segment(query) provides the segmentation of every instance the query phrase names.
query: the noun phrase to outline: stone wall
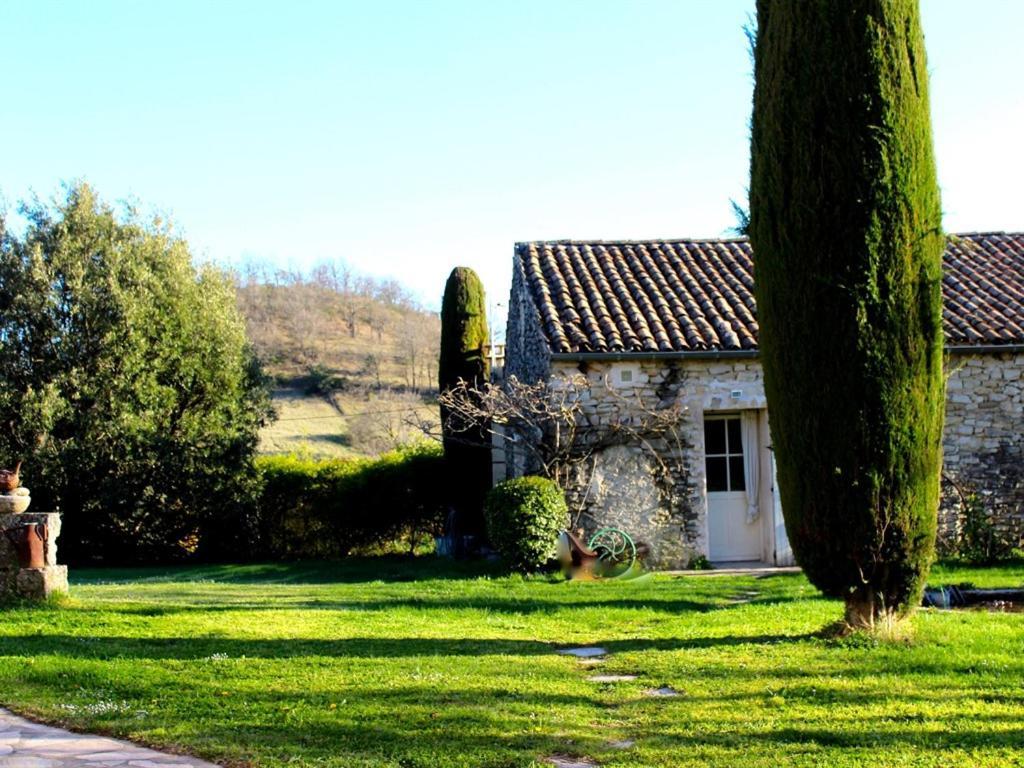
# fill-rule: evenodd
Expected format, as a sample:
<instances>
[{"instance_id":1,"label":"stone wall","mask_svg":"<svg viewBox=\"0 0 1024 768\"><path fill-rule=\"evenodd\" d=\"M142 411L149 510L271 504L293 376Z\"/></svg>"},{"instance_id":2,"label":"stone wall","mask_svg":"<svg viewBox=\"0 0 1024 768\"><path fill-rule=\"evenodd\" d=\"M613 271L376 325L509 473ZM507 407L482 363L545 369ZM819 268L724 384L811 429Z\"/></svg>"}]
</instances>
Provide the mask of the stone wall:
<instances>
[{"instance_id":1,"label":"stone wall","mask_svg":"<svg viewBox=\"0 0 1024 768\"><path fill-rule=\"evenodd\" d=\"M984 509L999 532L1019 545L1024 545L1024 354L959 354L950 357L945 432L945 474L965 490L977 493ZM956 534L960 506L958 494L947 483L940 518L940 539L948 539Z\"/></svg>"},{"instance_id":2,"label":"stone wall","mask_svg":"<svg viewBox=\"0 0 1024 768\"><path fill-rule=\"evenodd\" d=\"M570 508L580 513L580 524L588 534L602 526L621 527L649 546L648 563L655 568L679 568L708 552L702 423L706 412L733 412L766 407L761 366L755 358L592 363L582 366L591 385L584 405L596 419L618 418L622 402L639 397L648 405L670 399L684 407L675 445L657 441L650 446L614 445L596 454L590 470L581 473L567 493ZM946 475L978 493L999 529L1018 542L1024 537L1024 355L957 355L950 360L945 441ZM955 536L958 506L955 494L946 493L940 516L940 538ZM552 377L577 375L582 368L575 362L555 361L550 369ZM629 383L619 381L622 371L629 369Z\"/></svg>"},{"instance_id":3,"label":"stone wall","mask_svg":"<svg viewBox=\"0 0 1024 768\"><path fill-rule=\"evenodd\" d=\"M527 289L525 275L519 255L515 255L513 262L513 273L507 317L504 376L515 376L521 381L533 383L547 378L551 369L551 360L548 344L543 334L540 317Z\"/></svg>"},{"instance_id":4,"label":"stone wall","mask_svg":"<svg viewBox=\"0 0 1024 768\"><path fill-rule=\"evenodd\" d=\"M522 265L516 254L508 315L506 373L529 383L584 371L591 385L584 405L598 421L618 416L624 398L639 397L649 404L671 399L685 408L674 445L658 440L650 445L612 445L595 455L590 468L580 473L568 490L567 498L588 533L601 526L621 527L649 545L648 562L656 568L682 567L708 551L703 445L704 413L766 409L761 367L757 358L684 358L623 362L573 362L552 359L536 307L529 297ZM1019 545L1024 546L1024 354L956 354L950 356L944 448L946 481L939 519L939 540L947 543L957 536L960 505L954 486L976 493L997 529ZM507 450L506 472L511 477L529 471L524 453ZM768 534L767 541L783 535Z\"/></svg>"},{"instance_id":5,"label":"stone wall","mask_svg":"<svg viewBox=\"0 0 1024 768\"><path fill-rule=\"evenodd\" d=\"M646 563L653 568L682 568L708 553L703 438L705 411L736 411L765 408L760 365L753 359L691 360L591 363L582 366L590 384L583 405L597 423L622 417L623 404L640 401L645 409L672 402L681 405L683 414L674 437L650 441L646 444L611 445L595 454L590 470L582 471L567 492L567 501L587 534L605 525L622 528L647 547ZM582 368L575 363L555 362L552 377L577 375ZM628 371L628 381L622 381L624 371Z\"/></svg>"},{"instance_id":6,"label":"stone wall","mask_svg":"<svg viewBox=\"0 0 1024 768\"><path fill-rule=\"evenodd\" d=\"M56 513L27 512L18 514L0 514L0 532L26 524L46 524L47 536L43 549L45 564L43 568L21 568L15 547L4 534L0 533L0 601L15 598L42 600L55 595L68 593L67 566L57 564L57 541L61 528L61 516Z\"/></svg>"},{"instance_id":7,"label":"stone wall","mask_svg":"<svg viewBox=\"0 0 1024 768\"><path fill-rule=\"evenodd\" d=\"M683 442L690 438L680 430L678 447L671 445L672 440L655 440L644 446L634 443L607 446L595 453L591 463L584 465L567 490L567 500L576 525L583 528L587 538L599 528L609 526L623 529L646 548L645 561L656 568L682 567L697 555L698 524L687 501L693 473L691 444ZM642 401L645 408L652 408L663 402L675 402L684 383L681 371L674 367L663 369L656 365L631 366L632 380L629 386L616 386L613 379L619 372L615 364L597 364L583 366L590 387L583 397L583 408L592 422L604 427L626 416L630 401ZM579 375L580 367L567 363L555 363L552 377Z\"/></svg>"},{"instance_id":8,"label":"stone wall","mask_svg":"<svg viewBox=\"0 0 1024 768\"><path fill-rule=\"evenodd\" d=\"M515 254L513 262L513 276L508 309L506 332L506 350L503 376L506 380L513 376L523 382L534 383L548 379L551 371L551 360L548 343L543 334L540 316L527 290L525 275L519 255ZM533 470L528 464L528 455L523 451L514 449L514 443L505 440L502 460L494 463L503 465L508 478L519 476Z\"/></svg>"}]
</instances>

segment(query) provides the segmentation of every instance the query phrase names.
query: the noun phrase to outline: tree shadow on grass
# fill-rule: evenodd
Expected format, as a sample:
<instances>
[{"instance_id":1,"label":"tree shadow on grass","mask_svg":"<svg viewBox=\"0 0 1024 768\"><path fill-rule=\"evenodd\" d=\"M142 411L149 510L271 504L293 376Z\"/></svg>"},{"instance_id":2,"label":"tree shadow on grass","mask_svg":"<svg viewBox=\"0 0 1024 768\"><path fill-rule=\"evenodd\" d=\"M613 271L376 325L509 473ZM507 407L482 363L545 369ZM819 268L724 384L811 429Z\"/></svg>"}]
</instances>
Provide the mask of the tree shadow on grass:
<instances>
[{"instance_id":1,"label":"tree shadow on grass","mask_svg":"<svg viewBox=\"0 0 1024 768\"><path fill-rule=\"evenodd\" d=\"M74 567L70 574L73 584L145 584L198 582L215 584L274 585L306 585L353 584L375 582L395 583L440 580L467 580L508 577L509 571L501 562L480 559L458 560L430 555L416 556L385 555L381 556L353 556L337 560L319 560L238 564L180 564L105 568L89 567ZM691 577L678 577L663 583L667 587L711 594L723 594L741 588L761 589L784 585L803 579L802 573L728 577L729 585ZM629 582L606 581L584 585L589 587L628 588ZM552 572L548 577L557 582L562 578ZM546 583L543 574L537 583ZM679 581L689 578L684 587Z\"/></svg>"},{"instance_id":2,"label":"tree shadow on grass","mask_svg":"<svg viewBox=\"0 0 1024 768\"><path fill-rule=\"evenodd\" d=\"M651 747L675 751L713 746L738 748L746 752L757 751L760 744L775 754L780 747L797 745L846 750L915 748L929 752L941 752L953 749L1002 749L1011 748L1018 750L1017 759L1024 744L1024 728L1005 728L1001 719L995 721L998 727L991 730L979 728L954 731L917 726L872 728L868 722L857 728L792 727L768 728L737 733L719 734L703 730L699 736L671 733L652 734L651 738L658 742ZM977 715L974 719L980 725L986 720L985 715Z\"/></svg>"},{"instance_id":3,"label":"tree shadow on grass","mask_svg":"<svg viewBox=\"0 0 1024 768\"><path fill-rule=\"evenodd\" d=\"M555 655L559 650L578 646L560 639L550 641L492 638L383 638L365 637L330 639L247 639L212 637L168 637L160 638L43 634L0 636L0 655L18 656L33 655L60 655L78 658L106 659L117 658L158 660L168 659L199 660L219 654L232 658L290 659L308 657L366 658L403 658L505 655L512 656ZM755 635L689 638L620 639L594 642L612 654L642 651L669 651L796 642L811 639L813 635Z\"/></svg>"},{"instance_id":4,"label":"tree shadow on grass","mask_svg":"<svg viewBox=\"0 0 1024 768\"><path fill-rule=\"evenodd\" d=\"M753 720L740 730L732 720L720 732L713 727L717 714L706 709L705 702L686 697L658 702L647 697L612 703L598 689L582 686L578 692L507 691L491 683L463 689L408 682L404 685L360 688L354 714L328 709L331 702L352 694L346 686L310 694L297 688L244 691L246 723L242 732L232 714L233 698L218 699L216 704L195 700L201 711L191 712L189 740L215 746L214 758L236 756L241 738L252 756L285 755L307 759L394 762L407 766L427 766L443 762L482 766L517 765L558 752L610 758L609 733L596 724L609 706L632 705L645 707L646 715L635 717L620 709L614 719L650 754L672 754L672 759L695 758L710 747L723 752L720 764L726 764L735 749L738 763L762 764L760 756L782 763L794 748L812 747L824 763L865 757L863 750L872 750L880 765L905 750L915 750L918 759L948 750L1012 750L1017 758L1024 740L1024 728L1007 714L975 712L968 716L930 717L931 722L895 722L876 717L847 713L834 727L796 723L780 709L762 724L757 717L758 703L753 700L743 709ZM544 711L546 722L569 724L572 738L533 731L537 712ZM114 730L146 735L146 718L113 725ZM841 705L855 708L878 700L858 697L858 691L844 691ZM130 682L119 683L117 694L144 699L145 691L132 691ZM282 713L300 707L304 727L299 728ZM905 699L886 692L887 699Z\"/></svg>"},{"instance_id":5,"label":"tree shadow on grass","mask_svg":"<svg viewBox=\"0 0 1024 768\"><path fill-rule=\"evenodd\" d=\"M379 582L406 582L440 580L465 580L499 576L508 573L498 563L480 560L456 560L431 556L412 557L396 556L354 557L336 561L305 561L285 563L275 563L204 565L180 565L110 568L74 568L71 574L73 584L146 584L199 582L215 584L274 585L319 585Z\"/></svg>"},{"instance_id":6,"label":"tree shadow on grass","mask_svg":"<svg viewBox=\"0 0 1024 768\"><path fill-rule=\"evenodd\" d=\"M144 616L165 616L178 614L294 610L312 610L366 612L380 612L400 609L458 611L473 611L514 615L571 611L631 610L664 613L675 615L691 612L701 613L736 608L719 600L657 599L586 599L567 601L555 595L548 599L520 599L513 597L489 597L455 598L446 596L373 600L350 600L323 598L289 599L285 598L269 598L265 600L229 600L223 595L198 592L175 591L173 604L116 604L102 603L79 608L82 612L95 611Z\"/></svg>"}]
</instances>

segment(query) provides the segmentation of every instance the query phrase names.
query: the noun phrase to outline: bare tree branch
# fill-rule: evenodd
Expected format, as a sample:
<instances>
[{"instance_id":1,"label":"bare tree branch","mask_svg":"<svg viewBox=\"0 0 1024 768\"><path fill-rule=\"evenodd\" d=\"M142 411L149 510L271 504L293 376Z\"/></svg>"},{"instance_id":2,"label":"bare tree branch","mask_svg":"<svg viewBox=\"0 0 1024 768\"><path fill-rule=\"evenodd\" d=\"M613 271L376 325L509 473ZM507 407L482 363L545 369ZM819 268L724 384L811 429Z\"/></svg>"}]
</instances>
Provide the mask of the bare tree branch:
<instances>
[{"instance_id":1,"label":"bare tree branch","mask_svg":"<svg viewBox=\"0 0 1024 768\"><path fill-rule=\"evenodd\" d=\"M585 375L577 374L531 384L510 376L501 386L489 382L477 388L464 381L441 394L439 399L446 416L445 426L456 436L488 423L491 434L527 457L528 466L567 489L578 479L592 475L597 453L613 445L636 445L653 460L664 477L672 476L665 457L683 457L679 430L683 409L674 395L651 401L636 390L618 391L606 381L597 393Z\"/></svg>"}]
</instances>

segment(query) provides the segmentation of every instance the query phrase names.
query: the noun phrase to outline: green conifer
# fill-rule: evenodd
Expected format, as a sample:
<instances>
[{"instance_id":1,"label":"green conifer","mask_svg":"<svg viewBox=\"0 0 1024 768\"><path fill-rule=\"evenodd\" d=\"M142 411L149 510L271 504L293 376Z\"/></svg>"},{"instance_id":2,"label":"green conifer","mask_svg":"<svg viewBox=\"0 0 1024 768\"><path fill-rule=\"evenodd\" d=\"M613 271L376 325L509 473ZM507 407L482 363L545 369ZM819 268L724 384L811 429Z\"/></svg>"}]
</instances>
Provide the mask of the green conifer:
<instances>
[{"instance_id":1,"label":"green conifer","mask_svg":"<svg viewBox=\"0 0 1024 768\"><path fill-rule=\"evenodd\" d=\"M827 595L846 600L846 619L852 626L870 626L882 616L901 617L917 605L933 557L941 462L944 395L940 280L944 243L930 123L926 58L917 0L758 0L751 166L750 235L754 252L761 349L779 483L787 530L797 559L811 581Z\"/></svg>"},{"instance_id":2,"label":"green conifer","mask_svg":"<svg viewBox=\"0 0 1024 768\"><path fill-rule=\"evenodd\" d=\"M446 282L441 311L441 340L439 366L439 389L443 392L464 381L474 388L481 388L489 379L489 364L487 356L488 329L483 285L476 273L468 267L455 267ZM458 532L482 537L484 533L483 508L484 498L491 485L491 443L488 424L454 424L447 409L441 408L445 454L453 485L453 497L458 517Z\"/></svg>"}]
</instances>

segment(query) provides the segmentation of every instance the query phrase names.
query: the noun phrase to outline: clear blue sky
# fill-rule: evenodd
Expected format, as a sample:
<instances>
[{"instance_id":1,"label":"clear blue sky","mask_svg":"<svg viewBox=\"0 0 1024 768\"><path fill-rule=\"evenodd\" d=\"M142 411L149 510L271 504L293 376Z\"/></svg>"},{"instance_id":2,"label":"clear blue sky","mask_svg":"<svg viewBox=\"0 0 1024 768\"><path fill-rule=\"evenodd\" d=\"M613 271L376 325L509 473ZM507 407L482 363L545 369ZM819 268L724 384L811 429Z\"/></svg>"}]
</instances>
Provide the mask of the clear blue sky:
<instances>
[{"instance_id":1,"label":"clear blue sky","mask_svg":"<svg viewBox=\"0 0 1024 768\"><path fill-rule=\"evenodd\" d=\"M84 177L111 201L130 197L173 217L199 257L230 264L250 258L299 267L338 257L367 272L399 278L435 307L450 267L466 263L481 272L493 300L506 299L513 242L526 239L719 236L735 223L728 200L745 198L752 69L742 28L753 12L753 0L385 2L143 2L4 0L0 6L5 116L0 126L3 157L0 191L9 205L32 192L49 198L63 181ZM1024 69L1020 31L1024 26L1024 3L1019 0L921 0L932 75L933 118L947 230L1024 230Z\"/></svg>"}]
</instances>

